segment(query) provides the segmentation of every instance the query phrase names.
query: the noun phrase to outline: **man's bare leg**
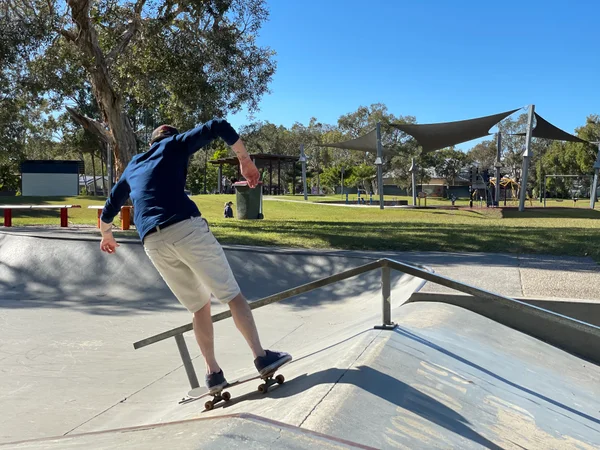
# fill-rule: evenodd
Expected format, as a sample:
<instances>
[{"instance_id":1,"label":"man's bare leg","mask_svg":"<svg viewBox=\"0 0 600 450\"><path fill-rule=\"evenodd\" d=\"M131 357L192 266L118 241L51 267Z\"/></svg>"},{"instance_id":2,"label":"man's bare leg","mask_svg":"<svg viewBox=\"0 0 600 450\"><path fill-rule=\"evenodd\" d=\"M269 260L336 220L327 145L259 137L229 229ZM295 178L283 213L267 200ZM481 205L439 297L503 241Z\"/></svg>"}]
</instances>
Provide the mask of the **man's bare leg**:
<instances>
[{"instance_id":1,"label":"man's bare leg","mask_svg":"<svg viewBox=\"0 0 600 450\"><path fill-rule=\"evenodd\" d=\"M254 320L252 312L245 297L240 292L234 299L229 302L229 305L235 325L244 337L250 347L253 354L254 358L265 356L265 352L261 344L256 326Z\"/></svg>"},{"instance_id":2,"label":"man's bare leg","mask_svg":"<svg viewBox=\"0 0 600 450\"><path fill-rule=\"evenodd\" d=\"M206 305L194 314L193 319L194 331L196 339L199 345L206 364L206 373L217 373L221 370L215 358L214 343L214 331L210 307L211 305L210 300Z\"/></svg>"}]
</instances>

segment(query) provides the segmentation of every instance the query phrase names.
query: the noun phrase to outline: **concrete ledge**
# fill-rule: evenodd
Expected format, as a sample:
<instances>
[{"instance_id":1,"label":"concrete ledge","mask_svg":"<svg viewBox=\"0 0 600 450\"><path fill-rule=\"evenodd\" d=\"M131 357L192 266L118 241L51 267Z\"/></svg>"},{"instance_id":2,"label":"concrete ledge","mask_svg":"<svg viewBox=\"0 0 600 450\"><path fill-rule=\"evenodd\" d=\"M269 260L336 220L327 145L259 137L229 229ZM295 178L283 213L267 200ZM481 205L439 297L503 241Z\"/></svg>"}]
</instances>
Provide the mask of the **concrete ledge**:
<instances>
[{"instance_id":1,"label":"concrete ledge","mask_svg":"<svg viewBox=\"0 0 600 450\"><path fill-rule=\"evenodd\" d=\"M415 292L406 303L419 302L436 302L449 304L461 307L474 312L509 327L529 335L570 353L600 365L600 328L598 324L600 320L600 304L594 304L588 301L565 302L560 300L516 298L516 300L530 304L538 308L546 309L548 313L532 308L523 308L517 313L514 309L495 301L462 294L455 294ZM554 319L557 313L563 316L559 323Z\"/></svg>"}]
</instances>

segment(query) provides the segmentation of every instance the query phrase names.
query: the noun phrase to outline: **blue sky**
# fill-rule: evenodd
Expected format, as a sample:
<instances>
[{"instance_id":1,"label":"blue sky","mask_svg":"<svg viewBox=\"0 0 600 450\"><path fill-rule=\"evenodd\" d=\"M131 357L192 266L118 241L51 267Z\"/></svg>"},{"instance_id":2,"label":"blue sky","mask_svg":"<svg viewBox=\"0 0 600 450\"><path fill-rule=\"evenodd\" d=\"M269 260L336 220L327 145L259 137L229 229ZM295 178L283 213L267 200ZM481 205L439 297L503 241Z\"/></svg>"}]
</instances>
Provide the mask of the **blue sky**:
<instances>
[{"instance_id":1,"label":"blue sky","mask_svg":"<svg viewBox=\"0 0 600 450\"><path fill-rule=\"evenodd\" d=\"M600 0L545 1L425 0L343 0L269 0L270 20L263 26L258 41L276 51L277 71L270 86L272 93L263 97L256 119L289 126L297 121L305 124L314 116L322 122L335 124L340 115L354 111L361 105L383 102L394 115L414 115L419 123L462 120L535 104L537 113L569 133L584 123L587 114L600 114L600 35L598 29ZM228 117L235 126L247 124L250 120L245 112Z\"/></svg>"}]
</instances>

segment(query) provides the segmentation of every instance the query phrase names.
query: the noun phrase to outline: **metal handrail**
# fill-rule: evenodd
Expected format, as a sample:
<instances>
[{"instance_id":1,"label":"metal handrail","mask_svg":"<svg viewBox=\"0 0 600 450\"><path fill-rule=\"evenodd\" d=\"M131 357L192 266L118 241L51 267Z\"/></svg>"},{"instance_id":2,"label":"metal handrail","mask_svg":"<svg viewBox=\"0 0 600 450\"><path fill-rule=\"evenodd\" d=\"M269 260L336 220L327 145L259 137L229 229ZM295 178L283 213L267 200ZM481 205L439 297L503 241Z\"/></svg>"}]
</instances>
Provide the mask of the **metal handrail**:
<instances>
[{"instance_id":1,"label":"metal handrail","mask_svg":"<svg viewBox=\"0 0 600 450\"><path fill-rule=\"evenodd\" d=\"M250 303L250 308L255 309L293 297L376 269L381 268L382 310L382 325L374 328L383 329L392 329L396 326L391 319L391 269L428 281L483 299L493 300L503 305L517 310L526 311L564 325L565 324L600 338L600 328L584 322L508 297L504 296L419 268L415 266L390 259L384 258L332 275L325 277L303 285L283 291ZM138 349L169 338L174 336L191 387L195 388L199 386L190 355L183 337L184 333L193 330L193 323L189 323L133 343L134 348ZM229 310L211 316L213 323L232 317Z\"/></svg>"},{"instance_id":2,"label":"metal handrail","mask_svg":"<svg viewBox=\"0 0 600 450\"><path fill-rule=\"evenodd\" d=\"M308 292L373 270L382 267L382 260L379 260L360 266L296 287L277 293L253 302L249 303L250 309L255 309L277 302L282 301L297 295ZM193 330L193 323L190 323L138 341L133 344L135 349L138 349L183 333ZM228 310L211 316L214 323L231 317L231 311Z\"/></svg>"},{"instance_id":3,"label":"metal handrail","mask_svg":"<svg viewBox=\"0 0 600 450\"><path fill-rule=\"evenodd\" d=\"M514 298L501 295L464 283L449 278L442 275L427 272L410 265L392 260L385 260L390 267L400 272L419 277L423 279L482 299L486 299L496 301L505 306L518 310L526 310L536 315L555 322L563 324L567 323L572 327L600 337L600 328L588 323L521 301Z\"/></svg>"}]
</instances>

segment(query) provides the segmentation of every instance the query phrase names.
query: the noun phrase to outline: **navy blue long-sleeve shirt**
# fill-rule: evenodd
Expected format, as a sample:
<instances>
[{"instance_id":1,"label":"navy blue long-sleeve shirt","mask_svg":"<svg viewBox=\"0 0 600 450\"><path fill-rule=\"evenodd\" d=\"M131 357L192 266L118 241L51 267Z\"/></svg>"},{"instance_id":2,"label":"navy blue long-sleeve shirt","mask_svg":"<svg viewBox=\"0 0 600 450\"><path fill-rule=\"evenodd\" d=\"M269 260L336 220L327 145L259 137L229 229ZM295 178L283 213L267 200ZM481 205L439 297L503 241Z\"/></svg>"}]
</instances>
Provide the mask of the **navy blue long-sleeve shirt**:
<instances>
[{"instance_id":1,"label":"navy blue long-sleeve shirt","mask_svg":"<svg viewBox=\"0 0 600 450\"><path fill-rule=\"evenodd\" d=\"M155 227L201 215L198 207L184 192L185 188L188 162L191 155L220 136L230 147L239 139L239 135L225 119L215 119L183 133L165 138L153 144L148 151L134 156L113 188L106 202L101 215L101 220L106 223L111 223L129 197L133 201L135 226L142 241L147 233Z\"/></svg>"}]
</instances>

